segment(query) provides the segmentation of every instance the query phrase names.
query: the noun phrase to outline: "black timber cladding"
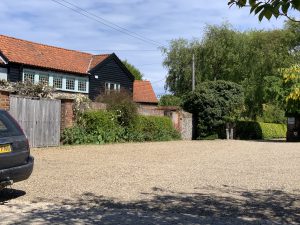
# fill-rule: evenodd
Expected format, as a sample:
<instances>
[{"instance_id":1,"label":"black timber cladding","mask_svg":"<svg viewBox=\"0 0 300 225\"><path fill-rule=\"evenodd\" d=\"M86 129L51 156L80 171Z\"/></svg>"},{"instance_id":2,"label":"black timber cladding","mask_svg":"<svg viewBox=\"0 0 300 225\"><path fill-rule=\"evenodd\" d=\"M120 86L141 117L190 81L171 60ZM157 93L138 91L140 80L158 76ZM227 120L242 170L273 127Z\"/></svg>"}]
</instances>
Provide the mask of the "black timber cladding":
<instances>
[{"instance_id":1,"label":"black timber cladding","mask_svg":"<svg viewBox=\"0 0 300 225\"><path fill-rule=\"evenodd\" d=\"M22 66L20 64L16 64L10 63L8 65L8 81L13 82L17 82L22 81Z\"/></svg>"},{"instance_id":2,"label":"black timber cladding","mask_svg":"<svg viewBox=\"0 0 300 225\"><path fill-rule=\"evenodd\" d=\"M129 92L133 93L133 86L134 78L133 76L126 68L118 58L115 54L113 54L93 69L90 71L89 82L89 95L90 99L94 100L97 96L101 94L102 96L105 92L105 83L108 82L115 83L119 83L122 89L128 90Z\"/></svg>"},{"instance_id":3,"label":"black timber cladding","mask_svg":"<svg viewBox=\"0 0 300 225\"><path fill-rule=\"evenodd\" d=\"M125 66L114 53L90 71L89 80L89 97L93 100L100 94L105 94L105 83L107 82L116 83L120 83L121 89L125 89L132 93L133 93L133 85L134 79L133 75L129 72ZM23 64L13 63L9 63L2 66L8 68L8 81L13 82L18 82L22 81L23 68ZM37 69L41 70L50 71L49 69L45 70L46 69L29 66L25 68L32 69ZM58 72L60 71L51 70L54 72ZM95 78L96 75L99 78ZM71 75L76 75L74 74L68 74Z\"/></svg>"}]
</instances>

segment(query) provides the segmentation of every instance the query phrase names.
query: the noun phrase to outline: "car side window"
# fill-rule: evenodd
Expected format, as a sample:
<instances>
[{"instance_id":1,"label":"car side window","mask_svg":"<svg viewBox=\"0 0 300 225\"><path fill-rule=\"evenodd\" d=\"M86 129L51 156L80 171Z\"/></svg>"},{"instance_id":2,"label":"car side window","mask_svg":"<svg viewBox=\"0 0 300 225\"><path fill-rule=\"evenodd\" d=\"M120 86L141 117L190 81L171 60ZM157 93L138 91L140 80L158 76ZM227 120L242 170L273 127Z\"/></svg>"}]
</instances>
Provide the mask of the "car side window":
<instances>
[{"instance_id":1,"label":"car side window","mask_svg":"<svg viewBox=\"0 0 300 225\"><path fill-rule=\"evenodd\" d=\"M4 111L0 111L0 138L14 136L18 136L23 135L23 133L14 120L8 113Z\"/></svg>"}]
</instances>

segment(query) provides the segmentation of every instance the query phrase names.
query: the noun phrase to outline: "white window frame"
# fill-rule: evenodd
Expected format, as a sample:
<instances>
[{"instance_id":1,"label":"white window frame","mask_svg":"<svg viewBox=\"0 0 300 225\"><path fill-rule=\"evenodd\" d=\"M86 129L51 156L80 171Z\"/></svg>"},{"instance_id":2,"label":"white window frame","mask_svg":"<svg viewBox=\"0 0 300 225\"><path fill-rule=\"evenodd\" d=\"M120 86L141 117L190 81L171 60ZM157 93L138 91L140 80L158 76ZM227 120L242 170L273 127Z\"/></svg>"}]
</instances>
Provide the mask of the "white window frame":
<instances>
[{"instance_id":1,"label":"white window frame","mask_svg":"<svg viewBox=\"0 0 300 225\"><path fill-rule=\"evenodd\" d=\"M0 80L6 80L7 82L7 68L4 68L0 67Z\"/></svg>"},{"instance_id":2,"label":"white window frame","mask_svg":"<svg viewBox=\"0 0 300 225\"><path fill-rule=\"evenodd\" d=\"M89 93L89 80L87 76L87 78L74 75L69 75L61 73L58 73L50 71L43 71L28 69L24 69L23 72L22 80L24 83L24 77L25 73L33 73L34 75L34 83L37 84L39 83L39 76L42 75L47 75L49 76L48 85L52 87L53 87L54 77L60 77L62 80L62 88L57 88L55 89L68 92L85 93ZM66 80L69 79L75 79L74 90L72 90L66 89ZM85 81L86 83L86 91L79 91L78 86L79 80L81 81Z\"/></svg>"},{"instance_id":3,"label":"white window frame","mask_svg":"<svg viewBox=\"0 0 300 225\"><path fill-rule=\"evenodd\" d=\"M82 91L85 92L83 90L79 90L79 82L81 82L85 83L85 91L89 90L88 89L88 84L87 80L83 79L79 79L77 80L78 84L76 85L78 89L78 91Z\"/></svg>"},{"instance_id":4,"label":"white window frame","mask_svg":"<svg viewBox=\"0 0 300 225\"><path fill-rule=\"evenodd\" d=\"M110 82L105 82L105 92L106 94L108 93L112 93L110 92L114 91L120 92L121 87L120 83ZM110 89L111 85L114 85L114 89L112 90ZM107 90L107 86L108 84L108 88Z\"/></svg>"}]
</instances>

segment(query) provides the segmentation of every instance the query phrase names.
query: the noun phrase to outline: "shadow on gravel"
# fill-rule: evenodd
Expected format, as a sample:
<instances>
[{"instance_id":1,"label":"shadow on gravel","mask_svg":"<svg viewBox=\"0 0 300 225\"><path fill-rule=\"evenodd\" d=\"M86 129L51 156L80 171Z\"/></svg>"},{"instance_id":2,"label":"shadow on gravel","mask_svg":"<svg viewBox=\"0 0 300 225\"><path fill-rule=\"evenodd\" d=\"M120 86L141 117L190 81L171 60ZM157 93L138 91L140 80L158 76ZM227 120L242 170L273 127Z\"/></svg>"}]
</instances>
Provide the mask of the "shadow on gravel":
<instances>
[{"instance_id":1,"label":"shadow on gravel","mask_svg":"<svg viewBox=\"0 0 300 225\"><path fill-rule=\"evenodd\" d=\"M62 203L54 203L42 208L38 207L30 210L20 218L16 224L30 224L34 221L38 221L42 224L103 224L107 225L114 224L202 224L243 224L247 225L258 224L300 224L300 193L292 194L277 190L267 190L263 191L259 190L250 191L225 186L220 189L215 189L211 187L203 188L195 188L195 193L177 193L168 191L155 187L151 193L143 193L146 200L130 202L122 202L115 199L109 199L102 196L96 196L91 193L86 193L79 198L68 200L63 200Z\"/></svg>"},{"instance_id":2,"label":"shadow on gravel","mask_svg":"<svg viewBox=\"0 0 300 225\"><path fill-rule=\"evenodd\" d=\"M26 194L26 192L20 190L12 189L2 189L4 190L0 190L0 205L2 205L6 203L7 203L7 201L18 198Z\"/></svg>"}]
</instances>

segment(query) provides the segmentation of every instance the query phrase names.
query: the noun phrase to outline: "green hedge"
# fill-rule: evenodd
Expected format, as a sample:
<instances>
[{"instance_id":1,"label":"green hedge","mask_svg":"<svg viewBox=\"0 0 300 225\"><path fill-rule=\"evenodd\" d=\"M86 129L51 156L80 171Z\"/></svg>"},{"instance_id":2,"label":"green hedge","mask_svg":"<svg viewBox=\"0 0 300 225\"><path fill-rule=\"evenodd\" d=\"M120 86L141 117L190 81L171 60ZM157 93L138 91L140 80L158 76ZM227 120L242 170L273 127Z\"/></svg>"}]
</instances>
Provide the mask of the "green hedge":
<instances>
[{"instance_id":1,"label":"green hedge","mask_svg":"<svg viewBox=\"0 0 300 225\"><path fill-rule=\"evenodd\" d=\"M287 129L286 125L282 124L269 123L265 123L252 121L238 121L236 125L236 138L244 140L264 140L280 138L285 138L286 136Z\"/></svg>"},{"instance_id":2,"label":"green hedge","mask_svg":"<svg viewBox=\"0 0 300 225\"><path fill-rule=\"evenodd\" d=\"M129 142L158 141L166 141L180 139L180 135L173 127L171 120L167 117L143 116L138 116L135 123L128 126L122 126L118 123L117 116L110 112L104 111L89 111L82 114L78 117L76 125L74 127L65 129L62 135L61 141L65 144L85 144L89 143L100 144L108 143Z\"/></svg>"},{"instance_id":3,"label":"green hedge","mask_svg":"<svg viewBox=\"0 0 300 225\"><path fill-rule=\"evenodd\" d=\"M175 139L179 139L180 137L179 133L175 130L172 124L172 121L167 117L147 116L140 116L139 115L137 124L135 129L142 134L143 134L143 137L144 141L166 141Z\"/></svg>"}]
</instances>

